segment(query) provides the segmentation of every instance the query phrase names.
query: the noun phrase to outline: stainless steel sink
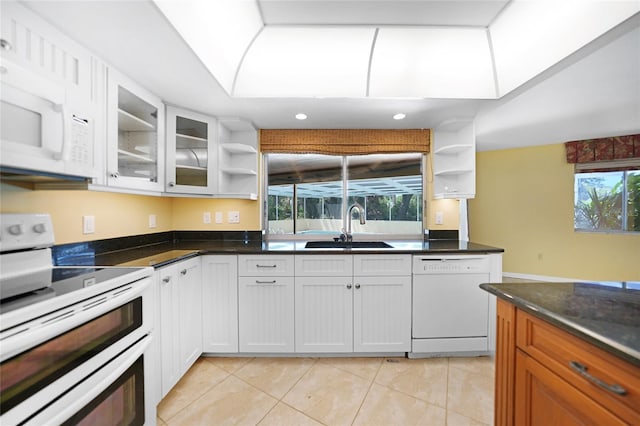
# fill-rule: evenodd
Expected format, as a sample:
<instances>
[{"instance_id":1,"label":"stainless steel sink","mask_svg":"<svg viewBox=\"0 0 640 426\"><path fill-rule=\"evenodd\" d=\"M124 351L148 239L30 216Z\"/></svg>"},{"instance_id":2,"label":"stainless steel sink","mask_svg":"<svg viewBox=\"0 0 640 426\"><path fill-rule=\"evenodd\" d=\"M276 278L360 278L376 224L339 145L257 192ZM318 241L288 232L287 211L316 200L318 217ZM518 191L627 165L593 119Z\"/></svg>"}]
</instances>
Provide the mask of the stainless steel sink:
<instances>
[{"instance_id":1,"label":"stainless steel sink","mask_svg":"<svg viewBox=\"0 0 640 426\"><path fill-rule=\"evenodd\" d=\"M306 243L305 248L369 248L373 249L380 248L392 248L392 246L382 241L354 241L350 242L342 241L310 241Z\"/></svg>"}]
</instances>

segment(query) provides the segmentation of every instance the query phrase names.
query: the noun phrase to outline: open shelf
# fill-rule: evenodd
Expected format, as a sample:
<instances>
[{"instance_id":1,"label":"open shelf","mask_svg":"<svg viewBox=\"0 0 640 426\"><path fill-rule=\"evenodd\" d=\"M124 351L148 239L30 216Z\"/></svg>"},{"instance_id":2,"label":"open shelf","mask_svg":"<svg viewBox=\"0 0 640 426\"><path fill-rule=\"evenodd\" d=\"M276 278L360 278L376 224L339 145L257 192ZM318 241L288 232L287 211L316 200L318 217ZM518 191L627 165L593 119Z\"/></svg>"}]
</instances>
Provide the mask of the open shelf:
<instances>
[{"instance_id":1,"label":"open shelf","mask_svg":"<svg viewBox=\"0 0 640 426\"><path fill-rule=\"evenodd\" d=\"M151 123L147 122L124 110L118 108L118 129L121 131L144 132L150 132L155 131L155 126Z\"/></svg>"},{"instance_id":2,"label":"open shelf","mask_svg":"<svg viewBox=\"0 0 640 426\"><path fill-rule=\"evenodd\" d=\"M471 144L454 144L452 145L444 146L434 151L434 154L441 155L453 155L464 152L470 149L474 149L474 146Z\"/></svg>"}]
</instances>

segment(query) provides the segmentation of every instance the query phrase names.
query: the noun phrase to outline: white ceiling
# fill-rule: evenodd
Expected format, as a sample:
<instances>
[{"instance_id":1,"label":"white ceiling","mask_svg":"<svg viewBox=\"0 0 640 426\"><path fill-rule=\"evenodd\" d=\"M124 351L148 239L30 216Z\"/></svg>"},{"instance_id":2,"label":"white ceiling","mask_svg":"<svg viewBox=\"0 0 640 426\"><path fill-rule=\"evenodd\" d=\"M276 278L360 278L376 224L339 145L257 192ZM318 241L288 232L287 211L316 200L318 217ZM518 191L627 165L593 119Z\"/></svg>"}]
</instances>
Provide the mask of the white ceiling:
<instances>
[{"instance_id":1,"label":"white ceiling","mask_svg":"<svg viewBox=\"0 0 640 426\"><path fill-rule=\"evenodd\" d=\"M378 98L231 98L150 0L78 1L35 0L23 3L93 51L107 62L158 95L167 103L218 116L239 116L252 120L259 128L428 128L453 117L476 117L478 149L492 149L561 142L573 139L640 132L640 13L499 100L452 99ZM268 24L287 24L306 20L312 24L431 24L435 22L412 22L417 16L446 25L487 25L505 5L506 1L365 1L261 0L259 4L264 22ZM407 113L407 119L398 122L390 117L397 112ZM292 117L299 112L305 112L310 118L300 122Z\"/></svg>"}]
</instances>

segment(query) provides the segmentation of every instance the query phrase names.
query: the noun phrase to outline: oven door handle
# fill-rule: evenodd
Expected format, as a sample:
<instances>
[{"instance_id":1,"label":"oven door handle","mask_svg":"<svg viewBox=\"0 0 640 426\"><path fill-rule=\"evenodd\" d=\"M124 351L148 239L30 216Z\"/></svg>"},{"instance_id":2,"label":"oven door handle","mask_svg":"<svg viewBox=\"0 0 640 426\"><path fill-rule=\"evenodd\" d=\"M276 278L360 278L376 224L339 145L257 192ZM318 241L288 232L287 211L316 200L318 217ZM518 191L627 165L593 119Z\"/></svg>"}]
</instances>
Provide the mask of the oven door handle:
<instances>
[{"instance_id":1,"label":"oven door handle","mask_svg":"<svg viewBox=\"0 0 640 426\"><path fill-rule=\"evenodd\" d=\"M0 339L2 347L2 361L8 359L52 338L62 334L80 325L129 302L143 293L151 284L151 278L146 278L137 282L120 287L65 308L59 310L54 313L4 332Z\"/></svg>"},{"instance_id":2,"label":"oven door handle","mask_svg":"<svg viewBox=\"0 0 640 426\"><path fill-rule=\"evenodd\" d=\"M152 337L147 335L134 346L114 359L88 378L82 382L74 389L46 408L36 416L29 420L25 425L60 424L67 420L83 408L92 401L120 377L145 351L150 345Z\"/></svg>"}]
</instances>

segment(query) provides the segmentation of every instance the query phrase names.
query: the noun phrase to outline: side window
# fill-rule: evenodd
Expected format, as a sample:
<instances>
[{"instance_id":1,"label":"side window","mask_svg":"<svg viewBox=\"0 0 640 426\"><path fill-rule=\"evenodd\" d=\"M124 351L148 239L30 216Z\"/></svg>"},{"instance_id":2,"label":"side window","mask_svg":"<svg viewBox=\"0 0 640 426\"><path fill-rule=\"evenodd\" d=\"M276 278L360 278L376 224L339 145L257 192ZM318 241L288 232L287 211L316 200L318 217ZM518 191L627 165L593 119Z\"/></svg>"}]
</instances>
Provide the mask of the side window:
<instances>
[{"instance_id":1,"label":"side window","mask_svg":"<svg viewBox=\"0 0 640 426\"><path fill-rule=\"evenodd\" d=\"M581 173L576 173L574 183L574 229L584 231L607 231L640 232L640 170L632 170L628 171L601 171Z\"/></svg>"}]
</instances>

